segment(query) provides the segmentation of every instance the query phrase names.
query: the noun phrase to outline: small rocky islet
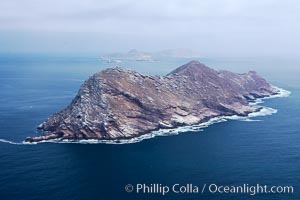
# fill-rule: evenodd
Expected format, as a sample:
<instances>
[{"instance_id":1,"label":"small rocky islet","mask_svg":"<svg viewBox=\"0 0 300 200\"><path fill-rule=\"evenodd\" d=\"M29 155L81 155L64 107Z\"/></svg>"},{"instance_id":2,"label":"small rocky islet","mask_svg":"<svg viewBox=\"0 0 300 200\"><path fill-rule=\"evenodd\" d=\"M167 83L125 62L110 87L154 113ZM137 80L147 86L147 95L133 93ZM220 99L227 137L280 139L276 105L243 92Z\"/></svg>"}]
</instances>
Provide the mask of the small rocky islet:
<instances>
[{"instance_id":1,"label":"small rocky islet","mask_svg":"<svg viewBox=\"0 0 300 200\"><path fill-rule=\"evenodd\" d=\"M43 134L37 137L29 137L24 140L27 142L36 142L54 139L68 139L72 140L91 139L105 140L128 139L140 136L155 130L162 129L173 128L182 126L199 124L215 117L236 115L241 116L246 116L250 113L257 111L258 108L252 106L248 103L258 98L270 96L279 93L278 89L274 87L252 70L247 73L239 74L228 71L217 71L197 61L192 61L176 69L165 76L152 76L144 75L134 71L117 67L106 69L93 75L83 83L74 99L66 108L54 114L44 121L38 128Z\"/></svg>"}]
</instances>

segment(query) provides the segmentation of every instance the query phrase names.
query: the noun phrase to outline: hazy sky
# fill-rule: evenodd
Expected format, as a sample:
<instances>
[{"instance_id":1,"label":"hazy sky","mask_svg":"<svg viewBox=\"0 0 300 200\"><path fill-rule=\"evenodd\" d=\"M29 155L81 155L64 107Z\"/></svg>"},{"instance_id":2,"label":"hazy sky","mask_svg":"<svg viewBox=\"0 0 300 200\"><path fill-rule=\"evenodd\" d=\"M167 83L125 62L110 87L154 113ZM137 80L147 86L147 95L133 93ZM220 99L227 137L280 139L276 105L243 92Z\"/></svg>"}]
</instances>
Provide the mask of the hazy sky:
<instances>
[{"instance_id":1,"label":"hazy sky","mask_svg":"<svg viewBox=\"0 0 300 200\"><path fill-rule=\"evenodd\" d=\"M127 51L133 48L150 51L173 48L186 48L198 51L202 56L299 56L300 38L300 1L294 0L192 0L151 0L147 1L139 0L97 0L50 0L46 1L36 0L0 0L0 52L10 53L17 52L88 53L98 53Z\"/></svg>"}]
</instances>

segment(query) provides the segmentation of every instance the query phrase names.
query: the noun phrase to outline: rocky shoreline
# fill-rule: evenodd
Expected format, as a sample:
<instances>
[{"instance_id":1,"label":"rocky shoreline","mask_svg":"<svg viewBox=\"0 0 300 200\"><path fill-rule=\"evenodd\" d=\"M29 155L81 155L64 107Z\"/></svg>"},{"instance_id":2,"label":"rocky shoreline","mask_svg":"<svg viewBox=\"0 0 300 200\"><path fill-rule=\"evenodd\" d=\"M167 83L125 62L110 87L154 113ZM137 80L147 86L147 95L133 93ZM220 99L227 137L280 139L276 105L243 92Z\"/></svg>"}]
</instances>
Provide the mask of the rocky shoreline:
<instances>
[{"instance_id":1,"label":"rocky shoreline","mask_svg":"<svg viewBox=\"0 0 300 200\"><path fill-rule=\"evenodd\" d=\"M110 141L136 138L157 130L164 129L172 129L177 127L188 126L206 122L213 118L224 116L246 116L250 113L257 112L257 109L248 103L259 98L267 97L278 94L279 90L268 83L254 71L242 74L238 74L227 71L217 71L208 67L203 64L196 61L192 61L178 68L165 76L147 76L130 70L119 68L110 68L95 74L88 79L81 87L78 93L69 106L61 111L52 115L38 127L44 134L33 138L26 138L25 142L38 142L56 139L65 140L88 140L92 139Z\"/></svg>"}]
</instances>

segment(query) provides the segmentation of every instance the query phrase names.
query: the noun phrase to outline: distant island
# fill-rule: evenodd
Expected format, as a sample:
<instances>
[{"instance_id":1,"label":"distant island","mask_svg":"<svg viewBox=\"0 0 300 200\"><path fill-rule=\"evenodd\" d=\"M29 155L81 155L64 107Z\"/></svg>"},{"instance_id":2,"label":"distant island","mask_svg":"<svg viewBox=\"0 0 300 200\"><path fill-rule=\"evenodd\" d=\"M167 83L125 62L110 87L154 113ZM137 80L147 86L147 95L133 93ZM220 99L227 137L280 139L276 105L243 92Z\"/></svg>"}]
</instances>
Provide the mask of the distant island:
<instances>
[{"instance_id":1,"label":"distant island","mask_svg":"<svg viewBox=\"0 0 300 200\"><path fill-rule=\"evenodd\" d=\"M199 58L200 56L201 55L191 50L185 49L169 49L157 52L147 52L139 51L135 49L133 49L126 53L116 53L105 55L100 57L100 59L109 63L119 63L125 61L140 61L149 62L158 61L163 58Z\"/></svg>"},{"instance_id":2,"label":"distant island","mask_svg":"<svg viewBox=\"0 0 300 200\"><path fill-rule=\"evenodd\" d=\"M140 136L154 130L171 128L202 123L214 117L238 115L239 116L247 116L249 113L256 112L259 108L251 106L249 103L257 98L266 97L279 93L278 89L272 86L255 72L251 71L243 74L239 74L227 71L217 71L197 61L192 61L176 69L165 76L150 76L141 74L137 72L121 68L109 68L95 74L85 81L80 88L78 93L69 106L59 112L54 114L41 124L38 128L44 132L44 135L32 138L27 138L25 142L36 142L53 139L67 139L74 140L89 139L110 140L121 139L128 139Z\"/></svg>"}]
</instances>

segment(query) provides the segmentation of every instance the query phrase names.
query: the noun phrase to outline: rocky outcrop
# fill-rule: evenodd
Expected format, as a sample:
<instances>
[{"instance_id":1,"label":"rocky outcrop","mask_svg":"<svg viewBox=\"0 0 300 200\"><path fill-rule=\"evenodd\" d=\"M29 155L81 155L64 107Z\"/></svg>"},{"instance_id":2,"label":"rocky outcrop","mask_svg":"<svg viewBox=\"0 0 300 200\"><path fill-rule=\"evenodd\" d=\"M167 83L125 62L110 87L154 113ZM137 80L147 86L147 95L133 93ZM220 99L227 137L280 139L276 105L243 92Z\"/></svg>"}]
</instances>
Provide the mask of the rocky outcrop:
<instances>
[{"instance_id":1,"label":"rocky outcrop","mask_svg":"<svg viewBox=\"0 0 300 200\"><path fill-rule=\"evenodd\" d=\"M38 127L44 132L43 136L25 139L28 142L33 142L57 138L68 139L107 139L105 140L133 138L157 129L164 128L172 128L180 126L197 124L208 120L213 117L227 115L239 115L244 116L257 110L250 106L249 101L262 97L269 96L279 92L256 73L252 71L242 74L238 74L227 71L217 71L208 67L203 64L196 61L192 61L178 68L165 76L151 76L143 75L137 72L120 68L109 68L93 75L81 86L78 93L69 106L59 112L52 115Z\"/></svg>"}]
</instances>

